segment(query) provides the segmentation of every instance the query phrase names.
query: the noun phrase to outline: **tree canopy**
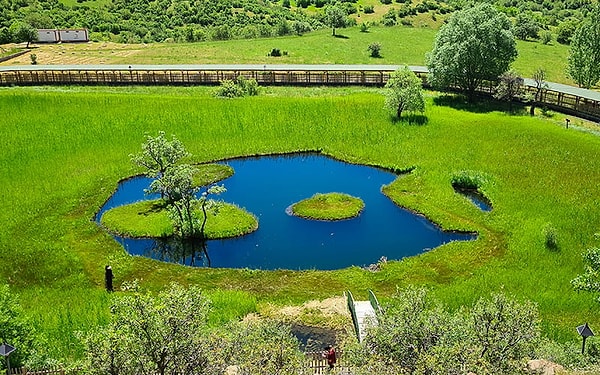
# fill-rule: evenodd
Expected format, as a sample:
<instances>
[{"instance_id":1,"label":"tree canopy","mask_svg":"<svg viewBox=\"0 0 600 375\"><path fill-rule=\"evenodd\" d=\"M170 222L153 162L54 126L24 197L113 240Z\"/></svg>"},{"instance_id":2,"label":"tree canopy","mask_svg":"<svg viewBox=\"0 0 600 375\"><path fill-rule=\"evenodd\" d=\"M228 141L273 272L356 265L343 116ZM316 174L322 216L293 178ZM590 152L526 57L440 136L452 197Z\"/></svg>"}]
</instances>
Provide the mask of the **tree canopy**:
<instances>
[{"instance_id":1,"label":"tree canopy","mask_svg":"<svg viewBox=\"0 0 600 375\"><path fill-rule=\"evenodd\" d=\"M429 74L428 79L433 86L440 89L451 87L456 87L463 91L471 99L484 80L494 81L503 73L507 71L517 56L516 42L511 31L511 22L505 15L497 11L492 5L486 3L454 13L448 23L441 28L436 37L433 50L426 57Z\"/></svg>"},{"instance_id":2,"label":"tree canopy","mask_svg":"<svg viewBox=\"0 0 600 375\"><path fill-rule=\"evenodd\" d=\"M414 111L423 112L425 108L421 79L414 74L406 65L405 67L392 73L385 86L386 90L385 95L385 105L389 110L393 111L398 118L401 118L403 111Z\"/></svg>"},{"instance_id":3,"label":"tree canopy","mask_svg":"<svg viewBox=\"0 0 600 375\"><path fill-rule=\"evenodd\" d=\"M577 83L580 87L590 88L596 84L600 79L600 6L599 4L591 14L590 18L583 23L575 32L572 38L567 70L569 74Z\"/></svg>"}]
</instances>

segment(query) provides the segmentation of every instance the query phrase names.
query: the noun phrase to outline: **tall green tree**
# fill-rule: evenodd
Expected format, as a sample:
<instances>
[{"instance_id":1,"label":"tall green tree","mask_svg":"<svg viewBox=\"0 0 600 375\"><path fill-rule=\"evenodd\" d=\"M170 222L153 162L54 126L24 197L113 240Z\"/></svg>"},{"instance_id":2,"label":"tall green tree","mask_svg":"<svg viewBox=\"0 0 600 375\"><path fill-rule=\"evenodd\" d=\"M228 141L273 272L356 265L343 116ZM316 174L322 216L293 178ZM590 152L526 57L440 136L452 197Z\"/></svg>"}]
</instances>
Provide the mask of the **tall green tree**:
<instances>
[{"instance_id":1,"label":"tall green tree","mask_svg":"<svg viewBox=\"0 0 600 375\"><path fill-rule=\"evenodd\" d=\"M590 88L596 84L600 79L600 5L597 5L590 14L590 18L583 23L575 32L572 38L568 63L567 72L577 83L581 87Z\"/></svg>"},{"instance_id":2,"label":"tall green tree","mask_svg":"<svg viewBox=\"0 0 600 375\"><path fill-rule=\"evenodd\" d=\"M337 5L330 5L326 7L325 14L326 24L332 28L332 35L336 37L336 28L344 28L347 24L347 14L345 10L341 7Z\"/></svg>"},{"instance_id":3,"label":"tall green tree","mask_svg":"<svg viewBox=\"0 0 600 375\"><path fill-rule=\"evenodd\" d=\"M500 75L508 70L510 65L517 57L516 43L511 30L511 22L504 14L499 12L491 4L483 3L474 7L457 12L452 15L448 23L441 28L436 37L433 49L426 57L429 73L428 80L435 88L442 89L453 87L459 88L472 100L476 91L481 85L483 81L495 81Z\"/></svg>"},{"instance_id":4,"label":"tall green tree","mask_svg":"<svg viewBox=\"0 0 600 375\"><path fill-rule=\"evenodd\" d=\"M414 111L423 112L425 108L425 104L423 96L422 83L421 79L414 74L406 65L405 67L392 73L385 86L385 105L390 111L394 112L397 118L401 118L403 111Z\"/></svg>"},{"instance_id":5,"label":"tall green tree","mask_svg":"<svg viewBox=\"0 0 600 375\"><path fill-rule=\"evenodd\" d=\"M585 266L583 274L579 275L571 281L573 288L578 291L587 291L596 294L596 299L599 303L600 301L600 249L596 247L588 249L583 255L583 258Z\"/></svg>"},{"instance_id":6,"label":"tall green tree","mask_svg":"<svg viewBox=\"0 0 600 375\"><path fill-rule=\"evenodd\" d=\"M27 42L26 48L29 48L30 43L37 41L38 37L37 29L25 22L16 22L11 25L10 30L13 36L15 42L19 43L22 42Z\"/></svg>"}]
</instances>

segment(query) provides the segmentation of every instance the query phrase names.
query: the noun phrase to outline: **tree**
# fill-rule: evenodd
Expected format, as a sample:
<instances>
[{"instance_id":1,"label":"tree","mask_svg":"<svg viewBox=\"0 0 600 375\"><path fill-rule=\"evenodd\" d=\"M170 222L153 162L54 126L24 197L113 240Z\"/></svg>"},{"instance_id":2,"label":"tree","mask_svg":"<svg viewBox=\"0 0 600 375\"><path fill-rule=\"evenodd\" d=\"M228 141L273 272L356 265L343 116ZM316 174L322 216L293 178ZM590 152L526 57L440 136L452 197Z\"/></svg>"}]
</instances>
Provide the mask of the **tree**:
<instances>
[{"instance_id":1,"label":"tree","mask_svg":"<svg viewBox=\"0 0 600 375\"><path fill-rule=\"evenodd\" d=\"M540 102L543 96L545 90L547 89L548 85L546 81L546 73L544 69L540 67L533 73L533 78L536 84L536 91L534 96L530 102L530 115L533 116L535 115L535 110L536 104Z\"/></svg>"},{"instance_id":2,"label":"tree","mask_svg":"<svg viewBox=\"0 0 600 375\"><path fill-rule=\"evenodd\" d=\"M208 314L210 310L210 303L197 287L184 288L173 283L168 290L160 292L155 296L145 293L135 292L131 295L120 295L111 302L111 320L108 326L90 332L84 339L86 354L86 369L92 374L130 375L203 374L222 374L224 369L224 345L221 340L215 340L208 327Z\"/></svg>"},{"instance_id":3,"label":"tree","mask_svg":"<svg viewBox=\"0 0 600 375\"><path fill-rule=\"evenodd\" d=\"M24 365L26 360L35 352L37 337L33 324L25 317L16 295L11 292L8 285L0 285L0 339L2 343L9 344L18 349L10 355L11 366L16 367L20 367ZM4 368L6 361L0 361L0 368Z\"/></svg>"},{"instance_id":4,"label":"tree","mask_svg":"<svg viewBox=\"0 0 600 375\"><path fill-rule=\"evenodd\" d=\"M355 338L344 343L343 351L354 375L376 374L428 374L503 373L519 373L522 368L521 360L533 354L532 350L540 335L538 313L535 305L528 302L521 303L502 294L493 295L490 299L481 299L469 309L463 308L453 312L429 296L426 289L410 287L403 290L398 290L377 315L378 324L370 327L363 341L359 344Z\"/></svg>"},{"instance_id":5,"label":"tree","mask_svg":"<svg viewBox=\"0 0 600 375\"><path fill-rule=\"evenodd\" d=\"M406 65L405 67L392 73L385 86L386 90L385 95L385 106L396 114L397 118L400 119L403 111L414 111L423 112L425 107L422 88L422 80L414 74Z\"/></svg>"},{"instance_id":6,"label":"tree","mask_svg":"<svg viewBox=\"0 0 600 375\"><path fill-rule=\"evenodd\" d=\"M517 72L513 70L509 70L501 75L499 78L499 82L495 89L494 98L499 100L503 100L508 101L509 105L509 112L512 112L512 104L513 100L522 96L524 84L524 80Z\"/></svg>"},{"instance_id":7,"label":"tree","mask_svg":"<svg viewBox=\"0 0 600 375\"><path fill-rule=\"evenodd\" d=\"M533 39L537 39L540 28L539 24L535 18L532 12L526 13L519 13L516 18L514 28L514 34L517 38L522 40Z\"/></svg>"},{"instance_id":8,"label":"tree","mask_svg":"<svg viewBox=\"0 0 600 375\"><path fill-rule=\"evenodd\" d=\"M336 28L342 28L346 26L347 22L347 15L346 11L342 8L336 5L331 5L326 7L325 16L326 24L332 27L332 35L336 37L336 31L335 33Z\"/></svg>"},{"instance_id":9,"label":"tree","mask_svg":"<svg viewBox=\"0 0 600 375\"><path fill-rule=\"evenodd\" d=\"M232 362L238 366L241 374L266 375L295 375L303 372L304 356L300 350L298 340L292 333L289 326L273 320L259 320L252 319L228 327L233 334L230 339L232 346Z\"/></svg>"},{"instance_id":10,"label":"tree","mask_svg":"<svg viewBox=\"0 0 600 375\"><path fill-rule=\"evenodd\" d=\"M443 26L437 34L433 49L426 57L429 73L428 80L436 88L443 88L456 87L465 92L471 101L474 97L475 91L479 88L483 81L494 81L503 73L507 71L510 65L517 57L516 44L511 29L511 23L505 15L499 12L491 4L483 3L474 7L454 13L447 24Z\"/></svg>"},{"instance_id":11,"label":"tree","mask_svg":"<svg viewBox=\"0 0 600 375\"><path fill-rule=\"evenodd\" d=\"M26 48L29 48L30 43L36 41L38 37L37 29L36 29L27 23L23 22L17 22L11 25L11 30L13 37L14 35L15 42L27 42Z\"/></svg>"},{"instance_id":12,"label":"tree","mask_svg":"<svg viewBox=\"0 0 600 375\"><path fill-rule=\"evenodd\" d=\"M585 266L583 274L579 275L571 281L573 288L578 291L585 291L597 294L600 292L600 248L590 248L583 254L583 258ZM596 300L600 303L600 296L596 296Z\"/></svg>"},{"instance_id":13,"label":"tree","mask_svg":"<svg viewBox=\"0 0 600 375\"><path fill-rule=\"evenodd\" d=\"M177 163L182 159L190 155L185 149L182 143L173 136L171 141L167 140L164 131L159 131L158 135L154 137L146 134L146 141L142 146L142 151L137 154L131 154L130 157L133 163L139 166L146 168L146 175L149 177L157 177L165 173L166 170Z\"/></svg>"},{"instance_id":14,"label":"tree","mask_svg":"<svg viewBox=\"0 0 600 375\"><path fill-rule=\"evenodd\" d=\"M569 75L575 80L580 87L590 88L596 84L600 79L600 5L597 5L594 11L590 12L590 18L581 25L575 32L572 38L567 70Z\"/></svg>"}]
</instances>

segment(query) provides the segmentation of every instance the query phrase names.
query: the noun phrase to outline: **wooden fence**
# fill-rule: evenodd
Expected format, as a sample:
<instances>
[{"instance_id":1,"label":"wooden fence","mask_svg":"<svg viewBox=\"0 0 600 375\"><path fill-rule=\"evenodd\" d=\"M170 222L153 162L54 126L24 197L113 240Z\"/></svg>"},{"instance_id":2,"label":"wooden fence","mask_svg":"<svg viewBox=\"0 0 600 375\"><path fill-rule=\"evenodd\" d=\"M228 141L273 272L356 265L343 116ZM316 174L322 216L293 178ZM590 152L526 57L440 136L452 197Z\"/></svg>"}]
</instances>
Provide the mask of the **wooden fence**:
<instances>
[{"instance_id":1,"label":"wooden fence","mask_svg":"<svg viewBox=\"0 0 600 375\"><path fill-rule=\"evenodd\" d=\"M342 351L338 350L336 352L337 362L335 366L335 371L331 372L329 370L327 359L323 357L323 352L305 352L305 370L304 374L309 375L315 375L334 374L347 373L348 371ZM66 371L62 368L58 368L39 370L32 370L25 367L18 368L11 368L10 375L66 375ZM73 370L68 373L74 375L81 372L77 370Z\"/></svg>"},{"instance_id":2,"label":"wooden fence","mask_svg":"<svg viewBox=\"0 0 600 375\"><path fill-rule=\"evenodd\" d=\"M240 76L256 80L259 85L338 85L383 86L387 81L391 73L400 67L384 65L224 65L147 65L129 66L119 65L93 66L83 65L61 66L0 66L0 86L57 85L216 85L225 80L232 80ZM590 119L594 121L600 121L600 100L555 89L544 89L537 105ZM494 92L495 83L487 81L479 90L479 94L490 95ZM427 69L423 67L410 67L426 84ZM525 90L534 96L537 87L526 83Z\"/></svg>"}]
</instances>

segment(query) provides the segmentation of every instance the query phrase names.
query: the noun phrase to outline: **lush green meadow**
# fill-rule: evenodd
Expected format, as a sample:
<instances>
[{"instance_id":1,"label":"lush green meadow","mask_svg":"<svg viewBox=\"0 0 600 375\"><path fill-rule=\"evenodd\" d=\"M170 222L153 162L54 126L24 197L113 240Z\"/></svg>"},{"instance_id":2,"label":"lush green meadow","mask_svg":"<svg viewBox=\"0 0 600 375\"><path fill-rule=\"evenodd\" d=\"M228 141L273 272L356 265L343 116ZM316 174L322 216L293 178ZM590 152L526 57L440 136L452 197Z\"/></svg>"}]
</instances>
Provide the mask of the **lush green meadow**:
<instances>
[{"instance_id":1,"label":"lush green meadow","mask_svg":"<svg viewBox=\"0 0 600 375\"><path fill-rule=\"evenodd\" d=\"M21 295L24 308L49 335L55 354L78 356L73 333L107 320L110 297L103 290L103 267L109 263L115 272L115 285L138 279L143 289L157 290L172 281L198 284L216 298L214 321L241 316L271 303L284 305L341 295L348 288L361 300L371 288L384 300L400 286L413 283L431 286L437 296L454 308L498 290L539 303L546 333L561 340L576 339L575 326L586 321L593 327L599 325L598 307L590 295L573 292L569 281L582 271L581 251L599 244L594 234L600 232L600 203L597 183L600 179L599 136L565 127L552 121L520 115L510 116L491 104L472 106L432 93L428 94L425 125L394 123L383 107L383 97L377 89L267 88L258 96L231 100L213 98L209 87L181 88L5 88L0 90L3 120L0 126L0 183L4 192L0 207L0 277ZM93 221L94 214L114 190L119 180L140 172L129 161L129 154L139 151L145 133L156 134L160 129L177 136L193 155L193 161L202 162L237 156L317 150L346 161L398 169L415 168L412 173L400 177L385 190L398 204L426 215L447 229L479 231L477 241L451 243L413 258L389 262L376 274L356 267L335 271L276 271L212 269L197 269L129 256L115 240ZM451 176L462 170L475 170L489 176L489 184L483 187L495 209L485 214L452 189ZM549 223L557 230L559 250L546 249L543 230Z\"/></svg>"}]
</instances>

